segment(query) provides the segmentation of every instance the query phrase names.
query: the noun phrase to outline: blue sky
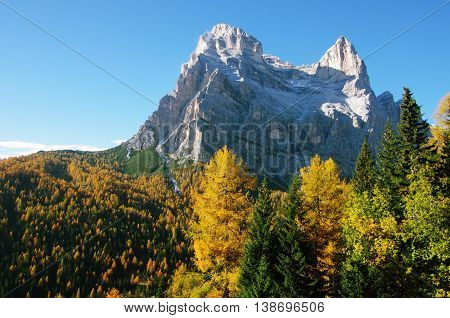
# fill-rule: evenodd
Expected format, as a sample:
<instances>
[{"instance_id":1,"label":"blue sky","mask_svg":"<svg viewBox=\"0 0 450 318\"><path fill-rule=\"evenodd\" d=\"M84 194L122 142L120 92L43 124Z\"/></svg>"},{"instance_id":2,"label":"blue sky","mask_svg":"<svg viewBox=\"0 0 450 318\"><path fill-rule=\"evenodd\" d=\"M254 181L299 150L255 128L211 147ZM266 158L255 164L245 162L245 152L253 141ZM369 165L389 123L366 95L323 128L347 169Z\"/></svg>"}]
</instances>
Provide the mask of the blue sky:
<instances>
[{"instance_id":1,"label":"blue sky","mask_svg":"<svg viewBox=\"0 0 450 318\"><path fill-rule=\"evenodd\" d=\"M345 35L354 45L362 57L417 21L446 1L442 0L414 1L310 1L180 1L94 1L51 1L0 0L0 157L42 149L60 149L66 147L81 149L97 149L113 147L115 141L129 138L156 108L153 104L99 70L35 27L6 8L1 2L7 3L50 32L156 102L165 94L175 87L181 64L187 61L200 35L221 21L242 28L263 42L264 53L271 53L295 64L308 64L317 61L340 35ZM389 89L398 100L404 85L412 89L427 118L430 118L440 98L450 90L449 34L450 30L450 3L442 9L368 58L366 62L373 90L378 94Z\"/></svg>"}]
</instances>

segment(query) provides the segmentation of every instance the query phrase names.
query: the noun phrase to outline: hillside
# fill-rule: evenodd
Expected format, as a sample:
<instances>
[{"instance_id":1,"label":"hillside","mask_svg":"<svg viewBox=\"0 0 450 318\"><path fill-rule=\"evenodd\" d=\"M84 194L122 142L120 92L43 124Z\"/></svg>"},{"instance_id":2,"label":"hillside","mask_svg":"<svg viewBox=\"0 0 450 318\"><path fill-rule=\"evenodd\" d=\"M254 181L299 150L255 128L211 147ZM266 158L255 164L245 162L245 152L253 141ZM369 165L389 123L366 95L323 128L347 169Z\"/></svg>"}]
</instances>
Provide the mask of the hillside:
<instances>
[{"instance_id":1,"label":"hillside","mask_svg":"<svg viewBox=\"0 0 450 318\"><path fill-rule=\"evenodd\" d=\"M162 296L174 268L182 262L188 262L192 254L189 241L184 234L191 211L189 197L174 193L163 174L133 177L118 171L122 169L116 160L124 154L117 148L102 154L86 154L73 152L45 153L0 161L0 257L1 261L0 294L10 292L7 296L56 297L94 296L103 298L112 287L124 293ZM189 193L190 187L194 186L195 170L177 170L174 176L179 179L179 184L184 193ZM147 172L132 164L126 165L124 169L140 175Z\"/></svg>"}]
</instances>

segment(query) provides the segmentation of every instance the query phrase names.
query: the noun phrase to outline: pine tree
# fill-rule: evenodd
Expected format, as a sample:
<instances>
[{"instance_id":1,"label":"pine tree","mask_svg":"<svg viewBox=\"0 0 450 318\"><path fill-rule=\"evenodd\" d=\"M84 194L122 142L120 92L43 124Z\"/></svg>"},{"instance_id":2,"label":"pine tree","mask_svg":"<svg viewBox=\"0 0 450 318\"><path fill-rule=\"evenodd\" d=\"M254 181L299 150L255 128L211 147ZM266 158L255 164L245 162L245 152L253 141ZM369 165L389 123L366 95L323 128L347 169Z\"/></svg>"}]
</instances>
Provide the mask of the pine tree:
<instances>
[{"instance_id":1,"label":"pine tree","mask_svg":"<svg viewBox=\"0 0 450 318\"><path fill-rule=\"evenodd\" d=\"M429 125L426 120L422 119L421 109L412 96L411 92L408 88L404 88L403 98L400 107L401 113L398 128L401 146L399 156L400 154L400 159L402 178L406 181L406 176L420 164L425 162L428 158L428 152L429 148L426 147L430 131L429 130Z\"/></svg>"},{"instance_id":2,"label":"pine tree","mask_svg":"<svg viewBox=\"0 0 450 318\"><path fill-rule=\"evenodd\" d=\"M359 194L366 192L369 194L372 194L375 183L375 164L366 138L364 138L362 144L355 166L352 181L352 185L355 192Z\"/></svg>"},{"instance_id":3,"label":"pine tree","mask_svg":"<svg viewBox=\"0 0 450 318\"><path fill-rule=\"evenodd\" d=\"M274 297L273 265L274 261L274 239L271 230L271 225L273 214L272 206L270 200L270 192L267 187L267 181L264 179L261 185L253 213L249 233L249 237L246 246L241 268L240 281L241 297Z\"/></svg>"},{"instance_id":4,"label":"pine tree","mask_svg":"<svg viewBox=\"0 0 450 318\"><path fill-rule=\"evenodd\" d=\"M299 214L302 208L300 196L300 179L299 175L294 175L291 182L286 199L279 212L276 219L275 226L276 244L277 254L275 267L276 273L275 286L276 284L277 297L311 297L315 283L307 268L307 263L312 266L314 261L311 254L311 247L305 236L301 231L297 223L299 217L305 217Z\"/></svg>"}]
</instances>

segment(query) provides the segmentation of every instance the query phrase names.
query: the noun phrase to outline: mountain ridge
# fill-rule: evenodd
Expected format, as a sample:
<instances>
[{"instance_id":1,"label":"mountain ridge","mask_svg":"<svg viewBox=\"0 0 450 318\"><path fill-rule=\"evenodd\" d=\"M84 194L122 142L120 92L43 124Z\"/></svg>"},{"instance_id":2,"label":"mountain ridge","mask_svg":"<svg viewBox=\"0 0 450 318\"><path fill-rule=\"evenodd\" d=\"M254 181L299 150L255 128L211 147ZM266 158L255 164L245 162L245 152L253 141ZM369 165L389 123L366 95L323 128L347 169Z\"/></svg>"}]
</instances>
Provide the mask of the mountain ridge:
<instances>
[{"instance_id":1,"label":"mountain ridge","mask_svg":"<svg viewBox=\"0 0 450 318\"><path fill-rule=\"evenodd\" d=\"M285 176L308 164L310 157L316 153L324 157L332 157L340 164L344 174L350 175L363 137L367 136L372 147L377 144L387 117L395 124L398 120L399 108L391 93L385 92L377 96L371 88L366 66L349 40L341 35L316 63L298 66L285 62L281 58L268 54L263 54L263 47L261 42L243 30L226 24L217 24L209 31L200 36L196 47L187 62L182 65L176 88L162 98L156 111L149 117L136 134L124 144L129 149L141 151L155 146L161 155L177 159L188 159L198 161L207 161L217 149L224 145L229 146L246 162L250 169L262 174Z\"/></svg>"}]
</instances>

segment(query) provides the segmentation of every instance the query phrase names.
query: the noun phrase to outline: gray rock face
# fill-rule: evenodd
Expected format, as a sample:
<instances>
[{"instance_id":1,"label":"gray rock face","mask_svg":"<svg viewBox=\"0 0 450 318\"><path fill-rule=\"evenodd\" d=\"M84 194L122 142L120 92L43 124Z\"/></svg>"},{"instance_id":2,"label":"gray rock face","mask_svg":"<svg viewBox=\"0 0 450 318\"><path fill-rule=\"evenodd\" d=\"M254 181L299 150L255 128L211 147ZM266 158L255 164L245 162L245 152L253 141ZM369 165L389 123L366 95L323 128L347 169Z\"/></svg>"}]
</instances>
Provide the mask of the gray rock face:
<instances>
[{"instance_id":1,"label":"gray rock face","mask_svg":"<svg viewBox=\"0 0 450 318\"><path fill-rule=\"evenodd\" d=\"M296 66L271 55L263 55L262 44L256 39L242 30L225 24L218 24L210 31L200 36L197 47L187 63L182 65L176 89L161 99L158 109L153 113L139 130L125 145L130 149L141 150L154 146L162 153L175 159L185 158L194 160L207 161L215 151L226 144L246 162L248 167L258 173L281 177L291 174L298 168L308 164L312 155L318 154L323 158L331 157L338 162L345 175L350 175L363 138L367 136L372 147L377 144L385 123L389 117L394 124L398 121L399 108L389 91L377 96L372 90L365 65L350 42L344 37L339 38L316 64Z\"/></svg>"}]
</instances>

